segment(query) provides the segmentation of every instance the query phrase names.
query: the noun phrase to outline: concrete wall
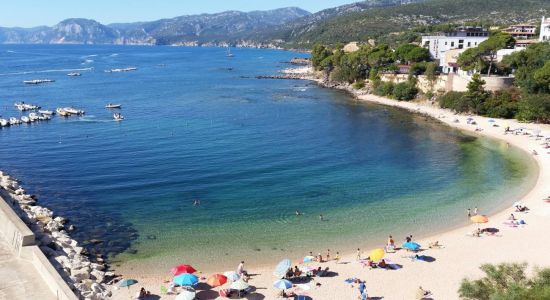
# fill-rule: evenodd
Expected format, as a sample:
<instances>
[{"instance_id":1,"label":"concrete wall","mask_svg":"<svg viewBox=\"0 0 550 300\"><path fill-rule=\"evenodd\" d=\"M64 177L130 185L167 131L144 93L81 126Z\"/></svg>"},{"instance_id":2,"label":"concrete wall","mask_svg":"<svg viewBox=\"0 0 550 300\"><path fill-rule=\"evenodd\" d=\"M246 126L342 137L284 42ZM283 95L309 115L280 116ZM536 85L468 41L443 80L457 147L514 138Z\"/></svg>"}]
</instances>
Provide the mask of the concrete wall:
<instances>
[{"instance_id":1,"label":"concrete wall","mask_svg":"<svg viewBox=\"0 0 550 300\"><path fill-rule=\"evenodd\" d=\"M5 238L18 256L20 256L23 247L33 245L35 244L35 238L34 234L19 217L14 211L8 203L0 195L0 232Z\"/></svg>"},{"instance_id":2,"label":"concrete wall","mask_svg":"<svg viewBox=\"0 0 550 300\"><path fill-rule=\"evenodd\" d=\"M433 86L433 92L445 92L454 91L463 92L467 91L467 86L470 80L470 76L455 74L450 74L444 75L437 76ZM515 79L512 77L482 77L483 80L486 81L485 88L488 91L496 91L508 88L512 86ZM385 74L381 76L382 81L391 81L395 83L406 82L409 76L405 74ZM417 86L421 91L425 93L431 90L431 84L423 74L419 76L417 76L418 82Z\"/></svg>"},{"instance_id":3,"label":"concrete wall","mask_svg":"<svg viewBox=\"0 0 550 300\"><path fill-rule=\"evenodd\" d=\"M50 288L53 294L60 300L78 300L78 298L68 285L35 243L35 235L19 217L14 210L10 203L4 197L0 196L0 235L4 237L8 242L16 255L23 259L31 261L36 270L44 281Z\"/></svg>"}]
</instances>

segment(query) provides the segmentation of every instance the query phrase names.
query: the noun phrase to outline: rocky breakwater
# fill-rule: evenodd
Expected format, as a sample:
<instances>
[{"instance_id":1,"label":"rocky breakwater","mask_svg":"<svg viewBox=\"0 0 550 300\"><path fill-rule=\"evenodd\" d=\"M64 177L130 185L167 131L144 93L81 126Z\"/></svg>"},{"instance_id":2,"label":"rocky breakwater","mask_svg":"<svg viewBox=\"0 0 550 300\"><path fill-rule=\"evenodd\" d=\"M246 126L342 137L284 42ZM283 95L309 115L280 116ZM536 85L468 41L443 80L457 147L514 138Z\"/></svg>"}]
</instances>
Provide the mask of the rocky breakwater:
<instances>
[{"instance_id":1,"label":"rocky breakwater","mask_svg":"<svg viewBox=\"0 0 550 300\"><path fill-rule=\"evenodd\" d=\"M36 243L62 277L81 299L92 300L105 299L111 296L110 286L106 283L116 276L108 270L108 266L99 262L92 262L86 254L86 250L67 234L74 229L74 225L67 225L67 220L60 216L55 216L53 210L37 205L37 198L33 195L29 195L20 185L18 181L1 171L0 172L0 193L9 201L16 212L35 234Z\"/></svg>"}]
</instances>

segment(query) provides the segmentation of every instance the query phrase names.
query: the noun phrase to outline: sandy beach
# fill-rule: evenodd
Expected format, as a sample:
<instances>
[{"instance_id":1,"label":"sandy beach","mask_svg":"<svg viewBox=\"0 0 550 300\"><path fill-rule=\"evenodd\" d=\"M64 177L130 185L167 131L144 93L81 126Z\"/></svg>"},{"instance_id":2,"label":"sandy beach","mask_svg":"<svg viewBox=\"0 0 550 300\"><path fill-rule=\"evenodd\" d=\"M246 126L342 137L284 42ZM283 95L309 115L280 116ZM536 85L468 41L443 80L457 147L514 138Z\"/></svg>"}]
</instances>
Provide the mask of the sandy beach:
<instances>
[{"instance_id":1,"label":"sandy beach","mask_svg":"<svg viewBox=\"0 0 550 300\"><path fill-rule=\"evenodd\" d=\"M550 195L550 150L543 147L544 138L539 138L529 135L504 134L504 127L509 125L511 129L522 128L528 130L541 129L541 136L550 137L550 125L525 124L512 120L495 119L499 127L494 127L488 118L473 116L478 125L467 124L467 119L471 116L457 115L450 111L442 109L428 103L403 102L365 94L355 95L358 101L367 101L401 108L428 115L448 125L472 134L502 140L525 151L525 155L532 156L538 164L539 172L536 185L521 201L531 210L527 213L517 213L511 208L489 217L489 223L483 224L482 228L495 228L499 230L497 234L490 236L473 237L469 234L477 228L474 224L416 241L423 246L421 254L433 258L431 262L414 261L408 256L412 255L403 250L385 255L391 262L403 266L398 270L369 269L357 261L355 253L348 253L341 258L339 263L332 261L311 266L329 267L335 276L316 278L307 283L312 288L305 294L313 299L357 299L359 295L357 286L345 283L346 278L357 278L365 281L369 296L373 299L414 299L416 289L420 286L432 292L431 299L458 299L457 291L462 279L466 277L474 279L482 275L479 266L485 263L518 262L527 262L531 266L550 266L550 257L547 252L550 246L546 231L550 226L550 204L542 200ZM277 299L278 290L273 287L274 277L272 273L277 261L273 261L272 266L266 267L245 266L248 272L253 275L248 283L255 289L246 299ZM169 272L163 278L137 273L124 273L124 278L135 278L140 282L129 289L114 290L113 299L129 299L143 286L153 294L165 299L175 299L175 296L160 295L160 286L168 286L167 280L171 279ZM197 299L217 299L217 289L209 290L203 288L207 286L202 284L197 289ZM504 224L512 212L519 219L525 220L526 226L512 227ZM437 240L444 247L440 249L428 249L428 244ZM305 67L293 72L307 77L309 69ZM398 245L404 242L405 237L393 236ZM314 253L321 252L325 257L327 249L312 249ZM371 249L362 249L363 258L367 257ZM385 246L386 240L379 240L380 247ZM423 233L410 232L415 236ZM206 277L211 274L196 274ZM532 155L535 150L539 155ZM464 219L468 218L465 210ZM150 299L159 299L155 296Z\"/></svg>"}]
</instances>

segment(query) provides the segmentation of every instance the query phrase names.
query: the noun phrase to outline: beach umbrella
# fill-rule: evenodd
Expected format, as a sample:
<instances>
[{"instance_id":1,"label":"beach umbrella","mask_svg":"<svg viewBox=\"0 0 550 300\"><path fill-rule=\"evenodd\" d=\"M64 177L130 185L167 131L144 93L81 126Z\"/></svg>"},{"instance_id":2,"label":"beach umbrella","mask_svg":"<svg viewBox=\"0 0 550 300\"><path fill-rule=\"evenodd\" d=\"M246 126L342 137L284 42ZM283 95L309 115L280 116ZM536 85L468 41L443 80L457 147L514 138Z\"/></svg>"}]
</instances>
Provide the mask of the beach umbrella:
<instances>
[{"instance_id":1,"label":"beach umbrella","mask_svg":"<svg viewBox=\"0 0 550 300\"><path fill-rule=\"evenodd\" d=\"M138 283L138 281L134 279L124 279L120 281L118 285L120 287L127 287L129 288L130 286Z\"/></svg>"},{"instance_id":2,"label":"beach umbrella","mask_svg":"<svg viewBox=\"0 0 550 300\"><path fill-rule=\"evenodd\" d=\"M304 263L307 263L312 261L316 258L313 256L305 256L303 260Z\"/></svg>"},{"instance_id":3,"label":"beach umbrella","mask_svg":"<svg viewBox=\"0 0 550 300\"><path fill-rule=\"evenodd\" d=\"M211 275L207 280L207 284L208 284L213 287L221 286L222 285L226 283L228 279L226 276L219 274L214 274L216 275Z\"/></svg>"},{"instance_id":4,"label":"beach umbrella","mask_svg":"<svg viewBox=\"0 0 550 300\"><path fill-rule=\"evenodd\" d=\"M291 266L291 261L288 259L284 259L277 265L273 273L274 275L275 276L279 278L283 278L286 274L288 270Z\"/></svg>"},{"instance_id":5,"label":"beach umbrella","mask_svg":"<svg viewBox=\"0 0 550 300\"><path fill-rule=\"evenodd\" d=\"M409 250L416 251L420 250L421 246L417 243L413 242L407 242L402 244L402 247Z\"/></svg>"},{"instance_id":6,"label":"beach umbrella","mask_svg":"<svg viewBox=\"0 0 550 300\"><path fill-rule=\"evenodd\" d=\"M177 276L173 278L173 282L178 285L183 286L192 286L198 283L198 277L192 274L187 273L183 273L183 274Z\"/></svg>"},{"instance_id":7,"label":"beach umbrella","mask_svg":"<svg viewBox=\"0 0 550 300\"><path fill-rule=\"evenodd\" d=\"M189 265L183 264L182 264L171 269L172 274L175 276L185 273L195 273L196 271L196 269Z\"/></svg>"},{"instance_id":8,"label":"beach umbrella","mask_svg":"<svg viewBox=\"0 0 550 300\"><path fill-rule=\"evenodd\" d=\"M384 249L380 248L378 249L372 250L369 255L371 261L376 262L378 262L384 258L385 253Z\"/></svg>"},{"instance_id":9,"label":"beach umbrella","mask_svg":"<svg viewBox=\"0 0 550 300\"><path fill-rule=\"evenodd\" d=\"M227 271L229 272L224 272L223 276L224 275L230 281L236 281L240 279L240 277L236 272L232 271Z\"/></svg>"},{"instance_id":10,"label":"beach umbrella","mask_svg":"<svg viewBox=\"0 0 550 300\"><path fill-rule=\"evenodd\" d=\"M191 300L195 299L196 295L196 291L193 289L183 289L178 295L175 299L176 300Z\"/></svg>"},{"instance_id":11,"label":"beach umbrella","mask_svg":"<svg viewBox=\"0 0 550 300\"><path fill-rule=\"evenodd\" d=\"M242 280L238 280L234 282L230 285L230 288L236 290L241 291L249 288L250 286L249 284Z\"/></svg>"},{"instance_id":12,"label":"beach umbrella","mask_svg":"<svg viewBox=\"0 0 550 300\"><path fill-rule=\"evenodd\" d=\"M477 223L478 224L483 223L487 223L489 220L487 216L481 215L475 215L470 218L473 223Z\"/></svg>"},{"instance_id":13,"label":"beach umbrella","mask_svg":"<svg viewBox=\"0 0 550 300\"><path fill-rule=\"evenodd\" d=\"M281 280L276 280L273 285L275 288L280 289L288 289L292 287L292 283L290 281L283 279Z\"/></svg>"}]
</instances>

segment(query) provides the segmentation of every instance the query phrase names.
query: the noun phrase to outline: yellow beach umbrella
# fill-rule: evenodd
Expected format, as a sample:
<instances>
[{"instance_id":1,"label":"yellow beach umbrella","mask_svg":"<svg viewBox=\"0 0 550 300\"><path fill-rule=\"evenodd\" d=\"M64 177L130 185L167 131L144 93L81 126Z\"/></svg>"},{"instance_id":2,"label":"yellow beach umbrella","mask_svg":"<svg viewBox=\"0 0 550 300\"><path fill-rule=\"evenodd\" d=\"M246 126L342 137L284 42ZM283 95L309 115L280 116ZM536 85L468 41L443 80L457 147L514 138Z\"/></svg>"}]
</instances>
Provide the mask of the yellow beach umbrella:
<instances>
[{"instance_id":1,"label":"yellow beach umbrella","mask_svg":"<svg viewBox=\"0 0 550 300\"><path fill-rule=\"evenodd\" d=\"M380 248L377 249L373 250L372 250L369 255L371 261L376 262L377 262L383 259L385 254L385 253L384 249Z\"/></svg>"},{"instance_id":2,"label":"yellow beach umbrella","mask_svg":"<svg viewBox=\"0 0 550 300\"><path fill-rule=\"evenodd\" d=\"M483 223L487 223L489 220L487 216L481 215L475 215L470 218L473 223L477 223L478 224Z\"/></svg>"}]
</instances>

